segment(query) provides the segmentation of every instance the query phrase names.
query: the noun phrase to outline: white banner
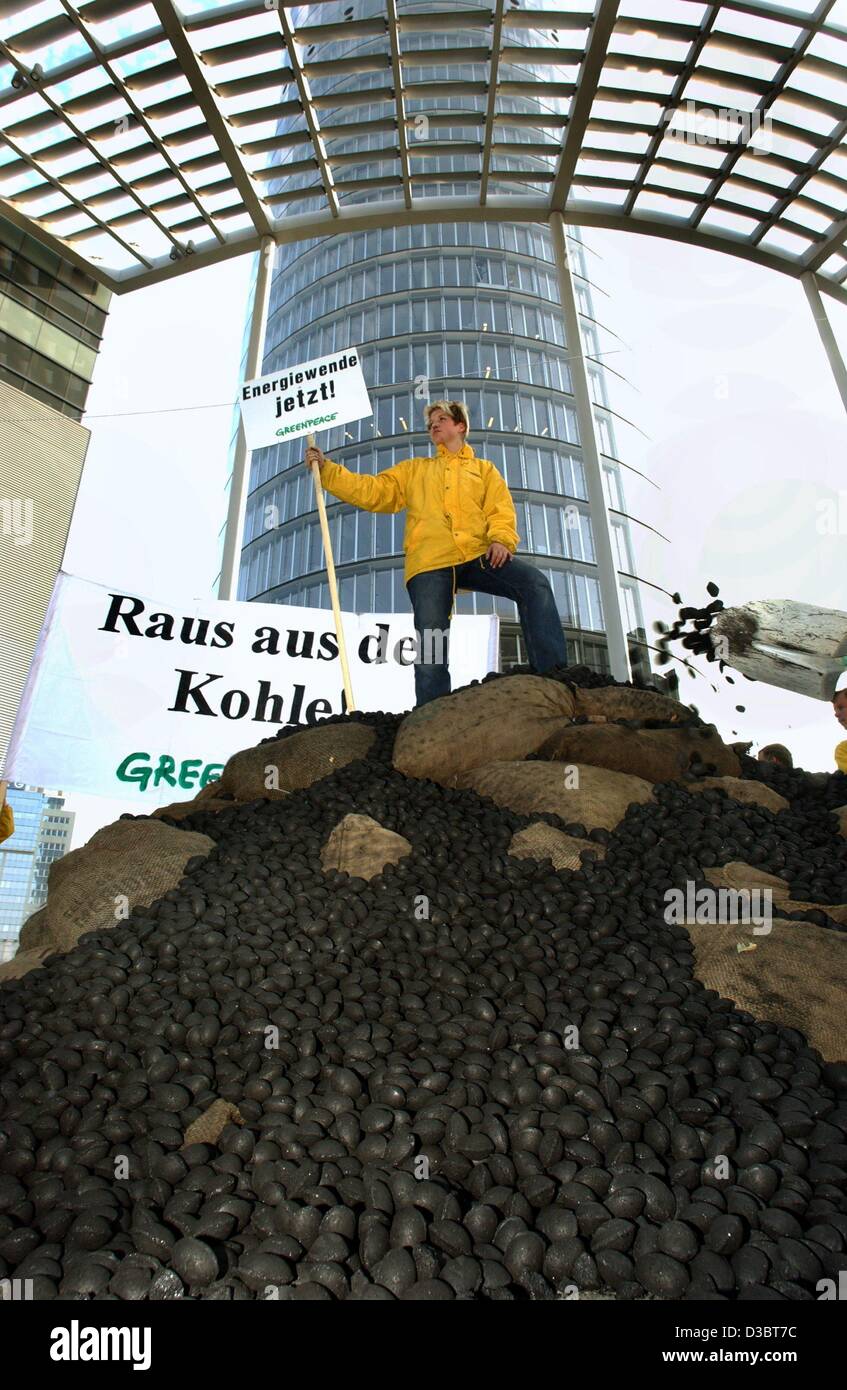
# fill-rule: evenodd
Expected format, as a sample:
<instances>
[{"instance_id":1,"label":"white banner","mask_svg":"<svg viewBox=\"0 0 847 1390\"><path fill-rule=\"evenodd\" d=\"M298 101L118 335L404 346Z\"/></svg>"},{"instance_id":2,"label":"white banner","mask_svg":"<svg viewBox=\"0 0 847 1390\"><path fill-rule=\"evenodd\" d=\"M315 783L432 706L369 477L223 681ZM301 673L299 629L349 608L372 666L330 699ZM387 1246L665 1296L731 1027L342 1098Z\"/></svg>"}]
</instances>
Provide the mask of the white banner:
<instances>
[{"instance_id":1,"label":"white banner","mask_svg":"<svg viewBox=\"0 0 847 1390\"><path fill-rule=\"evenodd\" d=\"M139 810L190 798L206 783L219 777L226 759L239 750L253 746L288 724L313 723L347 708L331 610L209 599L171 604L59 573L31 666L2 775L6 779L58 790L138 800ZM414 627L412 614L360 615L344 613L342 618L355 704L361 710L406 711L414 707ZM449 664L453 689L482 677L497 666L498 620L493 616L459 616L452 619Z\"/></svg>"},{"instance_id":2,"label":"white banner","mask_svg":"<svg viewBox=\"0 0 847 1390\"><path fill-rule=\"evenodd\" d=\"M241 413L247 447L252 450L273 445L293 437L328 429L373 415L357 349L349 349L243 383L240 390Z\"/></svg>"}]
</instances>

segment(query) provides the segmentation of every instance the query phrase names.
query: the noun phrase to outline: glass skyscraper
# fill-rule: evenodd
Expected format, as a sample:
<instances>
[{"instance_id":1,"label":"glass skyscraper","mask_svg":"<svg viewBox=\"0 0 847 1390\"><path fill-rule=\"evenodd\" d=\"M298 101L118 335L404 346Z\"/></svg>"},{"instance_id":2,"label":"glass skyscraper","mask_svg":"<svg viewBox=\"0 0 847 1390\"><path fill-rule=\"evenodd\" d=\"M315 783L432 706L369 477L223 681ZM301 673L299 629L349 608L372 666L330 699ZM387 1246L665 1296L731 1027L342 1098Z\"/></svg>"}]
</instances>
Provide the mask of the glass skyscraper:
<instances>
[{"instance_id":1,"label":"glass skyscraper","mask_svg":"<svg viewBox=\"0 0 847 1390\"><path fill-rule=\"evenodd\" d=\"M277 247L261 373L269 373L323 355L358 347L374 411L373 417L319 434L324 453L356 472L379 472L406 457L431 453L422 407L436 398L462 398L471 412L469 442L478 456L492 460L507 481L516 505L519 549L550 577L572 659L605 671L609 667L590 513L551 233L545 224L478 221L380 227ZM325 607L330 605L312 478L302 465L305 440L297 439L253 452L237 598ZM325 494L342 610L373 613L411 610L403 579L404 513L389 515L360 511ZM633 640L644 639L644 628L599 333L582 240L572 232L569 244L617 566L620 575L625 626ZM439 196L447 179L453 193L478 191L480 128L462 125L469 99L444 90L447 69L433 65L430 51L421 70L404 60L404 71L433 84L433 97L407 103L406 114L422 137L414 167L433 181L415 185L415 199ZM359 91L362 105L332 109L327 79L316 78L311 87L327 125L346 121L346 134L327 141L329 163L344 170L345 204L357 201L355 178L395 163L373 150L373 134L357 134L356 126L385 117L384 101L369 104L367 92L379 75L367 71L368 42L362 42L362 70L334 80L333 90ZM509 97L515 127L498 123L498 138L528 149L497 160L524 175L528 189L541 162L530 150L533 117L544 125L562 103L554 94L542 107L537 97ZM526 660L514 603L490 595L458 593L456 612L500 614L502 665ZM268 203L284 207L286 196L314 181L292 142L268 191ZM447 153L438 140L448 122L450 140L476 141L473 154ZM436 36L404 33L404 54L416 47L436 48ZM459 75L469 81L485 80L486 64L469 62ZM382 13L382 7L367 0L348 8L359 17ZM318 6L295 11L294 24L318 18ZM293 116L280 122L278 136L293 131ZM473 10L468 9L468 44L473 41Z\"/></svg>"},{"instance_id":2,"label":"glass skyscraper","mask_svg":"<svg viewBox=\"0 0 847 1390\"><path fill-rule=\"evenodd\" d=\"M65 810L62 794L52 795L43 789L9 784L7 798L14 814L15 828L13 835L0 844L0 962L14 953L23 922L46 901L49 870L53 862L68 852L76 814Z\"/></svg>"},{"instance_id":3,"label":"glass skyscraper","mask_svg":"<svg viewBox=\"0 0 847 1390\"><path fill-rule=\"evenodd\" d=\"M83 414L112 294L96 280L37 241L8 220L0 216L0 379L78 422Z\"/></svg>"}]
</instances>

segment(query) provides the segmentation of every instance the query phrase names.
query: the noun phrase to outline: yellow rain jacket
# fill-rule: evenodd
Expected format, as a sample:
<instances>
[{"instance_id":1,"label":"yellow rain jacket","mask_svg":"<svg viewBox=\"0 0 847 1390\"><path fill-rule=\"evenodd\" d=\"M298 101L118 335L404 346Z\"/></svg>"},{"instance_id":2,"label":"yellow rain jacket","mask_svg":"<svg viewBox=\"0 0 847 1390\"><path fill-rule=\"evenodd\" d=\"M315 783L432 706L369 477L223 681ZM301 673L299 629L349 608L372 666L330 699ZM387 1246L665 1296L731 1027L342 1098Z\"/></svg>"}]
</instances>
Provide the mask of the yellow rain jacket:
<instances>
[{"instance_id":1,"label":"yellow rain jacket","mask_svg":"<svg viewBox=\"0 0 847 1390\"><path fill-rule=\"evenodd\" d=\"M13 810L7 800L0 809L0 842L10 838L14 832L15 827Z\"/></svg>"},{"instance_id":2,"label":"yellow rain jacket","mask_svg":"<svg viewBox=\"0 0 847 1390\"><path fill-rule=\"evenodd\" d=\"M454 566L482 555L493 541L501 543L513 554L520 539L516 529L516 512L508 486L493 462L477 458L467 442L456 455L449 452L444 445L438 443L436 457L411 457L375 475L358 475L328 459L320 471L323 487L341 500L371 512L394 513L407 509L404 539L406 583L418 573Z\"/></svg>"},{"instance_id":3,"label":"yellow rain jacket","mask_svg":"<svg viewBox=\"0 0 847 1390\"><path fill-rule=\"evenodd\" d=\"M837 745L835 749L834 755L837 767L842 772L847 773L847 739Z\"/></svg>"}]
</instances>

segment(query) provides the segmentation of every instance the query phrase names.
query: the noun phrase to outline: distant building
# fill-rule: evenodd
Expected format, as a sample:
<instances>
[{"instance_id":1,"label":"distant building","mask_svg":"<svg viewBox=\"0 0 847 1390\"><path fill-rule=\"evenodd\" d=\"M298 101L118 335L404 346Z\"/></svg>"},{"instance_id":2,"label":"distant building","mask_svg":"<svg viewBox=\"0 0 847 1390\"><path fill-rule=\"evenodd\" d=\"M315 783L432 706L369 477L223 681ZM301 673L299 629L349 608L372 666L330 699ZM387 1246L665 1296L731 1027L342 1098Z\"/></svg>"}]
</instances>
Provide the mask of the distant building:
<instances>
[{"instance_id":1,"label":"distant building","mask_svg":"<svg viewBox=\"0 0 847 1390\"><path fill-rule=\"evenodd\" d=\"M80 424L112 295L89 275L36 241L8 220L0 216L0 671L0 775L22 691L64 552L90 437L89 431Z\"/></svg>"},{"instance_id":2,"label":"distant building","mask_svg":"<svg viewBox=\"0 0 847 1390\"><path fill-rule=\"evenodd\" d=\"M0 380L78 422L83 413L105 325L111 292L89 275L31 237L8 220L0 216Z\"/></svg>"},{"instance_id":3,"label":"distant building","mask_svg":"<svg viewBox=\"0 0 847 1390\"><path fill-rule=\"evenodd\" d=\"M40 788L9 783L7 799L12 808L15 821L15 833L0 845L0 961L14 955L21 926L46 900L50 865L69 851L75 818L75 814L64 809L64 799L61 793L54 795Z\"/></svg>"},{"instance_id":4,"label":"distant building","mask_svg":"<svg viewBox=\"0 0 847 1390\"><path fill-rule=\"evenodd\" d=\"M446 223L372 230L281 247L277 249L262 373L357 345L375 413L372 417L324 432L319 440L327 455L358 473L377 472L411 455L431 452L421 413L426 399L462 398L471 411L470 442L478 456L493 460L508 483L515 501L521 556L530 556L551 581L572 661L607 672L609 665L588 495L568 363L569 352L557 290L550 232L542 226ZM312 480L302 465L305 444L299 439L253 451L237 598L327 608L330 602ZM342 610L361 613L410 612L403 571L404 515L372 514L326 498ZM629 641L643 675L650 672L643 645L646 636L617 445L583 244L574 230L569 240L601 452L603 478ZM502 668L528 660L513 601L460 591L455 602L457 614L499 614Z\"/></svg>"}]
</instances>

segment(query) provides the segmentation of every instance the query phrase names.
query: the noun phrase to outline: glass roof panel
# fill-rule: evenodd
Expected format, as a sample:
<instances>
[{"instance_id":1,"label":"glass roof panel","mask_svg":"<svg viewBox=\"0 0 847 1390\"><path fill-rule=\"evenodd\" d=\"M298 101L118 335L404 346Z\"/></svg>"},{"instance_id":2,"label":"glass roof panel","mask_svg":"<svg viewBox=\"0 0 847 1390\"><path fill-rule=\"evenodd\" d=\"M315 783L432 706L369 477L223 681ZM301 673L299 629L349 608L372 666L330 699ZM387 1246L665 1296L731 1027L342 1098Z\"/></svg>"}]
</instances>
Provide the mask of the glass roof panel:
<instances>
[{"instance_id":1,"label":"glass roof panel","mask_svg":"<svg viewBox=\"0 0 847 1390\"><path fill-rule=\"evenodd\" d=\"M843 68L847 63L847 35L843 38L830 34L816 33L812 38L807 49L808 56L826 59L837 64ZM847 26L847 0L837 0L842 10L842 18L838 22L843 26Z\"/></svg>"},{"instance_id":2,"label":"glass roof panel","mask_svg":"<svg viewBox=\"0 0 847 1390\"><path fill-rule=\"evenodd\" d=\"M770 7L776 10L784 9L796 12L805 16L811 16L818 7L818 0L767 0Z\"/></svg>"},{"instance_id":3,"label":"glass roof panel","mask_svg":"<svg viewBox=\"0 0 847 1390\"><path fill-rule=\"evenodd\" d=\"M834 254L825 261L820 268L821 273L836 279L842 279L847 273L847 257L841 254Z\"/></svg>"},{"instance_id":4,"label":"glass roof panel","mask_svg":"<svg viewBox=\"0 0 847 1390\"><path fill-rule=\"evenodd\" d=\"M107 50L128 36L143 33L155 27L158 23L158 17L153 4L145 4L135 7L130 7L128 11L112 18L98 18L96 13L85 19L85 23L98 43ZM180 8L184 11L186 6L181 3Z\"/></svg>"},{"instance_id":5,"label":"glass roof panel","mask_svg":"<svg viewBox=\"0 0 847 1390\"><path fill-rule=\"evenodd\" d=\"M724 6L720 6L714 24L714 31L720 33L728 33L753 39L766 44L772 44L790 48L804 31L786 20L768 18L760 14L750 14Z\"/></svg>"},{"instance_id":6,"label":"glass roof panel","mask_svg":"<svg viewBox=\"0 0 847 1390\"><path fill-rule=\"evenodd\" d=\"M577 164L576 177L583 175L604 180L620 179L630 181L638 166L630 162L626 163L604 159L581 157Z\"/></svg>"},{"instance_id":7,"label":"glass roof panel","mask_svg":"<svg viewBox=\"0 0 847 1390\"><path fill-rule=\"evenodd\" d=\"M800 235L777 224L763 236L760 243L763 248L787 253L796 257L805 256L814 245L812 238Z\"/></svg>"},{"instance_id":8,"label":"glass roof panel","mask_svg":"<svg viewBox=\"0 0 847 1390\"><path fill-rule=\"evenodd\" d=\"M738 179L729 178L722 184L720 192L721 199L739 204L754 211L760 211L768 213L777 205L779 198L775 190L771 195L765 191L752 188L746 183Z\"/></svg>"},{"instance_id":9,"label":"glass roof panel","mask_svg":"<svg viewBox=\"0 0 847 1390\"><path fill-rule=\"evenodd\" d=\"M784 134L782 130L762 125L752 135L749 142L750 147L760 149L767 153L804 163L813 161L818 149L817 145L802 139L799 132L796 136Z\"/></svg>"},{"instance_id":10,"label":"glass roof panel","mask_svg":"<svg viewBox=\"0 0 847 1390\"><path fill-rule=\"evenodd\" d=\"M629 190L585 185L575 180L573 184L573 190L567 206L588 202L606 205L612 211L622 208L628 195Z\"/></svg>"},{"instance_id":11,"label":"glass roof panel","mask_svg":"<svg viewBox=\"0 0 847 1390\"><path fill-rule=\"evenodd\" d=\"M641 216L651 213L659 213L663 219L667 217L685 221L696 211L697 202L681 197L673 197L669 195L648 190L643 190L637 197L634 204L635 213Z\"/></svg>"},{"instance_id":12,"label":"glass roof panel","mask_svg":"<svg viewBox=\"0 0 847 1390\"><path fill-rule=\"evenodd\" d=\"M813 61L799 64L795 69L788 84L788 90L795 89L832 103L843 105L847 100L847 73L841 76L834 70L821 70L820 65Z\"/></svg>"},{"instance_id":13,"label":"glass roof panel","mask_svg":"<svg viewBox=\"0 0 847 1390\"><path fill-rule=\"evenodd\" d=\"M834 180L823 175L816 175L807 181L804 187L805 194L839 215L847 214L847 184L839 184Z\"/></svg>"},{"instance_id":14,"label":"glass roof panel","mask_svg":"<svg viewBox=\"0 0 847 1390\"><path fill-rule=\"evenodd\" d=\"M741 71L746 76L770 82L774 80L781 66L780 62L772 57L754 55L747 51L742 52L728 44L724 37L706 43L701 51L699 62L699 66L725 71L732 76Z\"/></svg>"},{"instance_id":15,"label":"glass roof panel","mask_svg":"<svg viewBox=\"0 0 847 1390\"><path fill-rule=\"evenodd\" d=\"M745 214L713 206L703 216L700 224L703 229L709 231L722 231L731 235L748 237L755 232L760 224L759 219L752 214Z\"/></svg>"},{"instance_id":16,"label":"glass roof panel","mask_svg":"<svg viewBox=\"0 0 847 1390\"><path fill-rule=\"evenodd\" d=\"M37 5L1 0L12 62L0 58L0 189L37 234L65 237L113 288L126 288L201 265L210 252L233 254L296 217L298 233L309 239L331 234L338 205L357 206L365 223L389 206L439 199L448 218L451 203L478 203L484 167L483 216L504 217L511 199L543 220L555 207L597 222L682 224L690 239L744 238L743 254L797 271L798 242L820 247L847 209L847 149L829 147L847 117L847 0L837 0L827 13L827 33L815 22L816 0L719 0L621 0L610 33L589 26L598 0L512 0L503 8L500 61L491 58L493 7L489 0L459 8L445 0L396 0L400 31L393 36L377 0L341 0L276 9L276 0L174 0L159 12L152 0L41 0ZM182 240L196 239L195 258L174 264L166 226ZM403 90L394 93L393 38L399 45ZM111 237L95 219L115 220ZM778 206L781 220L771 228L767 219Z\"/></svg>"},{"instance_id":17,"label":"glass roof panel","mask_svg":"<svg viewBox=\"0 0 847 1390\"><path fill-rule=\"evenodd\" d=\"M746 177L785 188L791 180L792 176L784 162L770 157L769 151L756 145L752 139L748 143L743 154L739 156L735 166L736 172Z\"/></svg>"},{"instance_id":18,"label":"glass roof panel","mask_svg":"<svg viewBox=\"0 0 847 1390\"><path fill-rule=\"evenodd\" d=\"M838 123L835 116L816 109L810 105L802 104L791 100L789 95L776 99L767 109L767 119L793 125L820 135L830 136ZM786 90L790 93L790 88Z\"/></svg>"},{"instance_id":19,"label":"glass roof panel","mask_svg":"<svg viewBox=\"0 0 847 1390\"><path fill-rule=\"evenodd\" d=\"M680 24L699 25L708 7L697 3L688 3L688 0L622 0L618 12L621 17L632 18L641 18L647 20L662 20Z\"/></svg>"},{"instance_id":20,"label":"glass roof panel","mask_svg":"<svg viewBox=\"0 0 847 1390\"><path fill-rule=\"evenodd\" d=\"M704 77L696 71L684 87L683 98L700 104L712 111L734 111L751 113L759 105L760 97L758 92L744 85L740 74L736 81L732 82L728 78L719 83L711 78Z\"/></svg>"},{"instance_id":21,"label":"glass roof panel","mask_svg":"<svg viewBox=\"0 0 847 1390\"><path fill-rule=\"evenodd\" d=\"M659 59L681 63L687 58L691 50L691 42L686 38L669 37L645 30L638 30L633 33L616 30L612 35L608 50L609 54L623 54L635 57Z\"/></svg>"},{"instance_id":22,"label":"glass roof panel","mask_svg":"<svg viewBox=\"0 0 847 1390\"><path fill-rule=\"evenodd\" d=\"M608 60L602 70L600 78L600 89L611 87L618 90L623 89L660 97L672 91L680 70L680 65L670 64L665 67L650 66L649 60L643 59L628 61L624 56Z\"/></svg>"},{"instance_id":23,"label":"glass roof panel","mask_svg":"<svg viewBox=\"0 0 847 1390\"><path fill-rule=\"evenodd\" d=\"M714 173L723 163L726 152L715 143L707 144L698 138L700 132L692 132L686 129L675 130L669 127L658 148L656 157L664 160L683 161L699 168L705 172Z\"/></svg>"},{"instance_id":24,"label":"glass roof panel","mask_svg":"<svg viewBox=\"0 0 847 1390\"><path fill-rule=\"evenodd\" d=\"M826 213L818 207L799 199L792 202L791 213L791 219L815 232L827 232L833 223L833 215Z\"/></svg>"},{"instance_id":25,"label":"glass roof panel","mask_svg":"<svg viewBox=\"0 0 847 1390\"><path fill-rule=\"evenodd\" d=\"M652 185L657 184L665 188L691 193L701 196L706 193L711 181L710 176L692 171L684 171L670 166L660 161L656 161L651 167L645 179L645 185Z\"/></svg>"}]
</instances>

